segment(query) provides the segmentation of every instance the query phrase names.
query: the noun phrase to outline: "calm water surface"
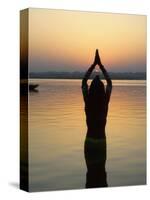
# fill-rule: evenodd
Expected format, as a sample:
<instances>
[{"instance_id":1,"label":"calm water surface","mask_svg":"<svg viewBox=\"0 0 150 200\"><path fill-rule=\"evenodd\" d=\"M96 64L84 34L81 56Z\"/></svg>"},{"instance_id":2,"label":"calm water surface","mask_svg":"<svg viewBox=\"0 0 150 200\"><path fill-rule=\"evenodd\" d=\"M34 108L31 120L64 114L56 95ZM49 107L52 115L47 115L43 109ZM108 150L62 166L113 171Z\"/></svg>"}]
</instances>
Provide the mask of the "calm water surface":
<instances>
[{"instance_id":1,"label":"calm water surface","mask_svg":"<svg viewBox=\"0 0 150 200\"><path fill-rule=\"evenodd\" d=\"M85 188L86 176L86 165L83 151L86 132L86 128L84 106L81 90L81 80L73 80L35 79L29 81L39 84L39 88L38 92L31 92L29 96L29 174L30 176L29 183L31 191L46 190L73 189ZM113 89L109 107L106 130L107 142L107 159L106 163L107 179L108 186L116 186L137 185L146 183L146 81L122 80L113 81Z\"/></svg>"}]
</instances>

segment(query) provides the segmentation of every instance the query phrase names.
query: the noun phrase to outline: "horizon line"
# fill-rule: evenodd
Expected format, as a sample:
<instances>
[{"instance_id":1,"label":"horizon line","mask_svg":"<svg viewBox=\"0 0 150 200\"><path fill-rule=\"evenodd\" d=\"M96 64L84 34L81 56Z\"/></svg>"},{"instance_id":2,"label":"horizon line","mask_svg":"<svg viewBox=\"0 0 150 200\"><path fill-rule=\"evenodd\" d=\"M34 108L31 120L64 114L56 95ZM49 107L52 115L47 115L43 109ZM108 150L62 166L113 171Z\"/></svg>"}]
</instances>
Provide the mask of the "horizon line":
<instances>
[{"instance_id":1,"label":"horizon line","mask_svg":"<svg viewBox=\"0 0 150 200\"><path fill-rule=\"evenodd\" d=\"M53 73L51 72L60 73L82 73L87 71L42 71L32 72L34 71L28 73ZM138 71L140 72L136 71L138 72L125 71L121 72L123 71L116 71L112 72L114 71L109 71L109 73L146 73L146 71ZM93 71L93 73L97 73L101 72L100 70L99 72Z\"/></svg>"}]
</instances>

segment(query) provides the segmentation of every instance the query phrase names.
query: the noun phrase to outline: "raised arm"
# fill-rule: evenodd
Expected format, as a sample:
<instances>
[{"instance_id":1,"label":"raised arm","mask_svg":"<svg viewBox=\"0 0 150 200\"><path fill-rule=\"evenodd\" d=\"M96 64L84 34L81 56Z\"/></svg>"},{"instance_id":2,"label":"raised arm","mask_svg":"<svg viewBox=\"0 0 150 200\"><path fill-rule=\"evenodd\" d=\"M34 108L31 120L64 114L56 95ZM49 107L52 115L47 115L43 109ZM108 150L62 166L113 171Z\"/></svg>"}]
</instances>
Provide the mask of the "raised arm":
<instances>
[{"instance_id":1,"label":"raised arm","mask_svg":"<svg viewBox=\"0 0 150 200\"><path fill-rule=\"evenodd\" d=\"M110 77L109 76L108 72L107 71L101 63L100 68L105 78L107 83L106 88L106 98L108 104L110 99L112 88L112 82Z\"/></svg>"},{"instance_id":2,"label":"raised arm","mask_svg":"<svg viewBox=\"0 0 150 200\"><path fill-rule=\"evenodd\" d=\"M84 76L82 81L82 85L85 84L87 84L88 79L89 79L91 74L95 67L95 65L93 63L86 72Z\"/></svg>"},{"instance_id":3,"label":"raised arm","mask_svg":"<svg viewBox=\"0 0 150 200\"><path fill-rule=\"evenodd\" d=\"M88 92L88 86L87 82L90 77L90 76L92 73L97 63L97 54L95 54L95 58L93 63L86 72L83 78L82 83L82 90L83 96L85 103L87 102Z\"/></svg>"},{"instance_id":4,"label":"raised arm","mask_svg":"<svg viewBox=\"0 0 150 200\"><path fill-rule=\"evenodd\" d=\"M112 82L110 77L109 76L108 72L107 71L102 64L99 56L98 50L96 50L97 63L99 66L103 74L105 79L106 79L107 84L106 89L106 96L107 104L109 102L112 89Z\"/></svg>"},{"instance_id":5,"label":"raised arm","mask_svg":"<svg viewBox=\"0 0 150 200\"><path fill-rule=\"evenodd\" d=\"M112 87L112 83L111 78L110 78L108 73L106 69L105 69L103 65L101 65L100 68L107 82L107 86L108 84L111 88Z\"/></svg>"},{"instance_id":6,"label":"raised arm","mask_svg":"<svg viewBox=\"0 0 150 200\"><path fill-rule=\"evenodd\" d=\"M82 81L82 91L83 97L85 104L87 102L88 94L88 86L87 82L90 77L91 74L95 67L95 66L96 65L92 64L85 74Z\"/></svg>"}]
</instances>

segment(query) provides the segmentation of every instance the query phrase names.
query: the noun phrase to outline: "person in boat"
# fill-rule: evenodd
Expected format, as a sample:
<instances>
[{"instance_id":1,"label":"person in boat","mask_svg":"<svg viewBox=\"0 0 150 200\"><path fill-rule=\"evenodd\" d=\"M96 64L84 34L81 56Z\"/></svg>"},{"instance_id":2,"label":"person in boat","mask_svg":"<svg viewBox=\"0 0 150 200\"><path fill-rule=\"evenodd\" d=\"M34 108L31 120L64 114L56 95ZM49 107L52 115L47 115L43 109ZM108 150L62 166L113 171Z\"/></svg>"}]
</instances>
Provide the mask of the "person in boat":
<instances>
[{"instance_id":1,"label":"person in boat","mask_svg":"<svg viewBox=\"0 0 150 200\"><path fill-rule=\"evenodd\" d=\"M108 74L108 73L102 64L99 55L98 50L96 50L94 62L91 66L86 72L82 81L82 92L85 105L86 122L87 126L87 130L84 147L84 151L85 159L87 167L86 182L86 188L97 187L106 187L107 185L106 173L105 169L106 155L106 138L105 129L109 103L112 89L112 82ZM89 88L87 82L96 65L98 65L103 74L107 82L106 89L103 82L101 81L99 76L97 74L95 77L92 81L90 86Z\"/></svg>"}]
</instances>

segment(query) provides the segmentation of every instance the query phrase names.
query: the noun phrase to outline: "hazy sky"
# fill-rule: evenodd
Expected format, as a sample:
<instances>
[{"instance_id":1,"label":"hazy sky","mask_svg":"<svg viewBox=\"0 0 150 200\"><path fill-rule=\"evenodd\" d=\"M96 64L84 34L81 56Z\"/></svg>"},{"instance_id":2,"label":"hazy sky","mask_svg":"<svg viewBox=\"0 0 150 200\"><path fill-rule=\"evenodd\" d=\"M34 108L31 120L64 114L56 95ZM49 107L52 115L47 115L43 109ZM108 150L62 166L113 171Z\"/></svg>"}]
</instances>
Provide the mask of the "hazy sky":
<instances>
[{"instance_id":1,"label":"hazy sky","mask_svg":"<svg viewBox=\"0 0 150 200\"><path fill-rule=\"evenodd\" d=\"M138 15L110 14L88 12L70 11L43 9L29 9L29 61L30 71L34 72L39 71L85 71L92 63L94 58L95 48L99 49L100 56L103 64L109 71L130 72L140 72L146 70L146 16Z\"/></svg>"}]
</instances>

